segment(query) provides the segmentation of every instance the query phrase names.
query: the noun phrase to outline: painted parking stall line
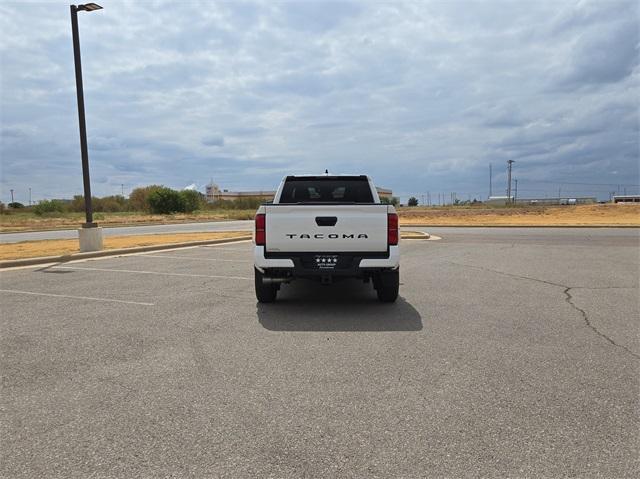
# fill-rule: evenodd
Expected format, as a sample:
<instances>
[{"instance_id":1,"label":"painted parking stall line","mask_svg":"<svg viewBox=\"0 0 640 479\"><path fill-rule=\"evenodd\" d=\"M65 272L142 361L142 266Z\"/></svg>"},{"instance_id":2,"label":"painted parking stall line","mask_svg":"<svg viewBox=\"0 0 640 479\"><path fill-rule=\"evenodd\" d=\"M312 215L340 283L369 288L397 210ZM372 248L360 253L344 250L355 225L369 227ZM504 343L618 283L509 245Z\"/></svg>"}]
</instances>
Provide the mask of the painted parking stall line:
<instances>
[{"instance_id":1,"label":"painted parking stall line","mask_svg":"<svg viewBox=\"0 0 640 479\"><path fill-rule=\"evenodd\" d=\"M213 248L224 251L230 251L237 252L250 253L252 249L248 248L246 249L232 248L228 248L222 247L225 245L203 245L202 248L208 248L213 249ZM237 242L235 243L239 243L241 242Z\"/></svg>"},{"instance_id":2,"label":"painted parking stall line","mask_svg":"<svg viewBox=\"0 0 640 479\"><path fill-rule=\"evenodd\" d=\"M251 261L214 258L197 256L191 256L183 255L185 256L161 255L154 255L146 254L144 255L140 255L140 257L152 258L173 259L178 259L182 260L184 259L188 260L211 261L218 262L241 263L252 263Z\"/></svg>"},{"instance_id":3,"label":"painted parking stall line","mask_svg":"<svg viewBox=\"0 0 640 479\"><path fill-rule=\"evenodd\" d=\"M236 276L220 275L188 274L190 273L176 273L152 271L103 268L80 267L70 266L55 266L54 269L65 269L79 271L87 271L110 272L137 274L158 275L166 276L189 277L209 278L220 279L252 280L254 280L254 278Z\"/></svg>"},{"instance_id":4,"label":"painted parking stall line","mask_svg":"<svg viewBox=\"0 0 640 479\"><path fill-rule=\"evenodd\" d=\"M154 306L154 303L141 302L106 298L101 298L82 296L47 293L27 291L17 290L0 289L0 292L5 293L9 293L25 295L59 298L90 301L109 302L146 306Z\"/></svg>"}]
</instances>

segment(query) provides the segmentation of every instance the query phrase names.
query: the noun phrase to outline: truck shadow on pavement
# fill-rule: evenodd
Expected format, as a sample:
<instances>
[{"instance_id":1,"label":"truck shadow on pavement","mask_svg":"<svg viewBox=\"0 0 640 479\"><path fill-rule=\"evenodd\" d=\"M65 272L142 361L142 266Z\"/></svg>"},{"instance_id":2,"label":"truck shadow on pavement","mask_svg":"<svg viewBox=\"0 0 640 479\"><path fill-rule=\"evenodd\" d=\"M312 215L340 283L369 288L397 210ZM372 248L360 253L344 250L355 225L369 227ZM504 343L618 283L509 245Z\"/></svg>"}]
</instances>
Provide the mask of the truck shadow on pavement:
<instances>
[{"instance_id":1,"label":"truck shadow on pavement","mask_svg":"<svg viewBox=\"0 0 640 479\"><path fill-rule=\"evenodd\" d=\"M276 302L267 304L257 303L257 314L260 324L266 329L274 331L383 331L420 331L423 327L420 313L400 295L395 303L380 303L371 284L364 284L360 281L347 280L330 285L321 285L315 282L304 280L297 280L290 284L282 286Z\"/></svg>"}]
</instances>

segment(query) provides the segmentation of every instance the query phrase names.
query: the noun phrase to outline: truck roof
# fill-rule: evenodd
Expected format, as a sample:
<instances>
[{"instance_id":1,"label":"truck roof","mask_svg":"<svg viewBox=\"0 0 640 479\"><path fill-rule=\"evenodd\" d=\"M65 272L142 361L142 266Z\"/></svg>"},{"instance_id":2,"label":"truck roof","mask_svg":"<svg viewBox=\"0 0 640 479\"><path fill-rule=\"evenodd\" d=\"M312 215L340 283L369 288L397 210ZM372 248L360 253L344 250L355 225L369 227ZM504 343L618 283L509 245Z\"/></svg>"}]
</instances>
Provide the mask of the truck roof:
<instances>
[{"instance_id":1,"label":"truck roof","mask_svg":"<svg viewBox=\"0 0 640 479\"><path fill-rule=\"evenodd\" d=\"M304 174L302 175L288 175L284 177L284 180L301 179L368 179L370 178L366 175L337 175L317 174L311 175L313 174Z\"/></svg>"}]
</instances>

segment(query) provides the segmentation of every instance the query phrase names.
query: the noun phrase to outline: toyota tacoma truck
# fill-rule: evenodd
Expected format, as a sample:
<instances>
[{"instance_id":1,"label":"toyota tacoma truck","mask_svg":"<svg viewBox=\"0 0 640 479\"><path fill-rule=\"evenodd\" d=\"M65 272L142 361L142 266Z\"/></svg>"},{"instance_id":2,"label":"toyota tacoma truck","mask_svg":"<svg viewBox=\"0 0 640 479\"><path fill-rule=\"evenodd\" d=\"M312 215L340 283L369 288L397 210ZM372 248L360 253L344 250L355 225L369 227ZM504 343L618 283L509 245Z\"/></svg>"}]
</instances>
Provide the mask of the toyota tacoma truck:
<instances>
[{"instance_id":1,"label":"toyota tacoma truck","mask_svg":"<svg viewBox=\"0 0 640 479\"><path fill-rule=\"evenodd\" d=\"M281 181L273 201L260 206L255 217L254 245L255 289L258 302L274 302L282 284L301 278L316 280L323 285L347 278L356 278L372 284L381 302L393 302L397 299L399 287L399 239L398 216L393 206L381 203L372 180L366 176L327 175L287 176Z\"/></svg>"}]
</instances>

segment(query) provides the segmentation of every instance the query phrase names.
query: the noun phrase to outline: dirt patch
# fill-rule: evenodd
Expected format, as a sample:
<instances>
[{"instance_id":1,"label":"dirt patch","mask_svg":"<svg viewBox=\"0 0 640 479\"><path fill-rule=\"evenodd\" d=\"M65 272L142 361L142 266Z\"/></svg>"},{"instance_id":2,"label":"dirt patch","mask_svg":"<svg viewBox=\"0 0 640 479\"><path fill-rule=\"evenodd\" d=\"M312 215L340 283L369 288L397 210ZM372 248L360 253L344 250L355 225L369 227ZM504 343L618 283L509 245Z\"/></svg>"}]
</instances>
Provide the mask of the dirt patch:
<instances>
[{"instance_id":1,"label":"dirt patch","mask_svg":"<svg viewBox=\"0 0 640 479\"><path fill-rule=\"evenodd\" d=\"M198 241L233 238L248 236L249 232L230 231L229 232L192 233L128 236L104 237L104 249L115 249L177 243L192 241ZM79 252L79 242L77 238L67 240L53 240L31 241L7 244L0 244L0 260L20 259L45 256L65 255Z\"/></svg>"},{"instance_id":2,"label":"dirt patch","mask_svg":"<svg viewBox=\"0 0 640 479\"><path fill-rule=\"evenodd\" d=\"M426 208L399 208L400 225L422 224L456 226L640 226L640 205L620 204L598 204L596 205L557 206L506 207L502 208L470 207Z\"/></svg>"}]
</instances>

